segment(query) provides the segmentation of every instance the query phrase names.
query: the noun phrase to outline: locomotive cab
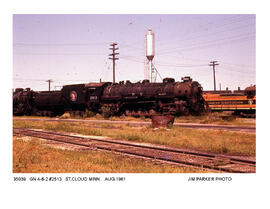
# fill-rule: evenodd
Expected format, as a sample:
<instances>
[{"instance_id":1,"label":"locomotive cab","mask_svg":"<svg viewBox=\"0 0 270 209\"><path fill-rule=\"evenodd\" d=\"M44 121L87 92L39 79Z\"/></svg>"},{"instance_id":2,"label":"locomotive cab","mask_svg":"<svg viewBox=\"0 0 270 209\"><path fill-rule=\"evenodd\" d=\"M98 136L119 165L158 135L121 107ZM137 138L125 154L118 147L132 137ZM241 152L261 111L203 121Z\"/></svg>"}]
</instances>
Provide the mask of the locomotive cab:
<instances>
[{"instance_id":1,"label":"locomotive cab","mask_svg":"<svg viewBox=\"0 0 270 209\"><path fill-rule=\"evenodd\" d=\"M112 83L108 82L102 82L100 83L91 83L85 84L85 86L87 90L87 96L91 104L91 102L98 102L100 101L100 97L102 94L104 87Z\"/></svg>"},{"instance_id":2,"label":"locomotive cab","mask_svg":"<svg viewBox=\"0 0 270 209\"><path fill-rule=\"evenodd\" d=\"M256 86L255 85L253 86L247 87L244 91L245 95L249 98L254 98L252 97L256 96Z\"/></svg>"},{"instance_id":3,"label":"locomotive cab","mask_svg":"<svg viewBox=\"0 0 270 209\"><path fill-rule=\"evenodd\" d=\"M103 92L103 91L106 86L111 84L111 82L103 82L99 83L91 83L85 84L85 86L87 93L87 107L89 110L97 112L100 108L100 102L101 96Z\"/></svg>"}]
</instances>

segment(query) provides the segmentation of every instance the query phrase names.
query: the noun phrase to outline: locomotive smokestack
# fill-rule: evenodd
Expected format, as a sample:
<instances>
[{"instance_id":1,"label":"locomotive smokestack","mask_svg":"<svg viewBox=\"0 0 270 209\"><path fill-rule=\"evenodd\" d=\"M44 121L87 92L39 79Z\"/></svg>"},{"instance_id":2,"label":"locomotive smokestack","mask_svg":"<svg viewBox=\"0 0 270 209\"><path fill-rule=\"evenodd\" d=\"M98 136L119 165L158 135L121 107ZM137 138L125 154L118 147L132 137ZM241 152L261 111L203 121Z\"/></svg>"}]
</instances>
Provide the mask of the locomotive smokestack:
<instances>
[{"instance_id":1,"label":"locomotive smokestack","mask_svg":"<svg viewBox=\"0 0 270 209\"><path fill-rule=\"evenodd\" d=\"M153 79L153 72L152 61L154 57L155 53L155 48L154 44L155 40L154 34L151 29L148 29L148 31L146 37L146 56L149 62L149 67L148 65L149 72L148 74L150 78L151 83Z\"/></svg>"}]
</instances>

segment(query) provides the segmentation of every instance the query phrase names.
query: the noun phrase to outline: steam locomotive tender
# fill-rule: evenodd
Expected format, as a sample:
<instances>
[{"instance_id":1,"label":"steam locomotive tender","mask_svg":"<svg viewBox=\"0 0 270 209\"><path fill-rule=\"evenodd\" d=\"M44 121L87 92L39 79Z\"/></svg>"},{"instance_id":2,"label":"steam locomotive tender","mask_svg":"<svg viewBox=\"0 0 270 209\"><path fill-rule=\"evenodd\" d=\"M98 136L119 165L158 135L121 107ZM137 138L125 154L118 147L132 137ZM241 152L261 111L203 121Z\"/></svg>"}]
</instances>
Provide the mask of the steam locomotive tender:
<instances>
[{"instance_id":1,"label":"steam locomotive tender","mask_svg":"<svg viewBox=\"0 0 270 209\"><path fill-rule=\"evenodd\" d=\"M102 113L106 110L111 115L122 115L122 114L134 116L150 116L154 114L173 115L177 115L198 114L204 111L205 102L202 96L202 88L200 84L189 77L184 77L182 82L177 82L172 78L165 78L162 83L151 83L147 80L135 83L121 81L121 82L114 84L107 82L69 85L65 85L60 91L35 91L28 89L16 89L13 95L13 115L38 115L51 116L60 115L66 112L82 114L87 110L97 113Z\"/></svg>"}]
</instances>

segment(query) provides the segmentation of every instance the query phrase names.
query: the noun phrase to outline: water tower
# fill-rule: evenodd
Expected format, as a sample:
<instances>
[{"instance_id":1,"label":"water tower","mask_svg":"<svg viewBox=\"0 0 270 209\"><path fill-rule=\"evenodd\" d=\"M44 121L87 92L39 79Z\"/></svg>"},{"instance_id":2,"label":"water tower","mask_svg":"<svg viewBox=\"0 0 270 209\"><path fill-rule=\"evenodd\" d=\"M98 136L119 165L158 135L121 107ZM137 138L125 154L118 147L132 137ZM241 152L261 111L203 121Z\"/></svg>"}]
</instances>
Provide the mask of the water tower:
<instances>
[{"instance_id":1,"label":"water tower","mask_svg":"<svg viewBox=\"0 0 270 209\"><path fill-rule=\"evenodd\" d=\"M155 40L154 34L151 29L148 29L148 31L146 37L146 56L148 60L148 73L150 80L151 83L153 80L153 72L152 61L154 57L155 53L155 48L154 44Z\"/></svg>"}]
</instances>

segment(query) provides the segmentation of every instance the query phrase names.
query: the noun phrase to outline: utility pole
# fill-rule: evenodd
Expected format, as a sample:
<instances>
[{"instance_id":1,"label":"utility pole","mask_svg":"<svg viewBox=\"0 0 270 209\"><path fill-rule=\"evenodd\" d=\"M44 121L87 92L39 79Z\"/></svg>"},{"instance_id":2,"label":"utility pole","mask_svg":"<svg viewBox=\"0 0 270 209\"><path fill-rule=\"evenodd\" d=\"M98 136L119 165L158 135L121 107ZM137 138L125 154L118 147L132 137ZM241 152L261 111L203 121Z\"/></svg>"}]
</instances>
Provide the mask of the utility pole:
<instances>
[{"instance_id":1,"label":"utility pole","mask_svg":"<svg viewBox=\"0 0 270 209\"><path fill-rule=\"evenodd\" d=\"M213 72L214 82L214 91L216 91L216 86L215 73L215 66L220 64L217 63L217 61L211 61L209 65L210 66L214 67L213 68Z\"/></svg>"},{"instance_id":2,"label":"utility pole","mask_svg":"<svg viewBox=\"0 0 270 209\"><path fill-rule=\"evenodd\" d=\"M114 56L119 55L119 53L114 52L120 48L116 48L117 43L113 43L109 45L113 47L108 49L112 50L112 54L109 54L109 56L112 56L108 58L111 59L113 60L113 83L115 83L115 60L119 60L120 59Z\"/></svg>"},{"instance_id":3,"label":"utility pole","mask_svg":"<svg viewBox=\"0 0 270 209\"><path fill-rule=\"evenodd\" d=\"M50 80L45 81L49 83L49 92L50 90L50 83L53 82L53 81L49 79Z\"/></svg>"}]
</instances>

